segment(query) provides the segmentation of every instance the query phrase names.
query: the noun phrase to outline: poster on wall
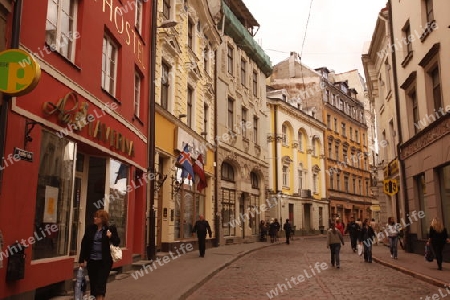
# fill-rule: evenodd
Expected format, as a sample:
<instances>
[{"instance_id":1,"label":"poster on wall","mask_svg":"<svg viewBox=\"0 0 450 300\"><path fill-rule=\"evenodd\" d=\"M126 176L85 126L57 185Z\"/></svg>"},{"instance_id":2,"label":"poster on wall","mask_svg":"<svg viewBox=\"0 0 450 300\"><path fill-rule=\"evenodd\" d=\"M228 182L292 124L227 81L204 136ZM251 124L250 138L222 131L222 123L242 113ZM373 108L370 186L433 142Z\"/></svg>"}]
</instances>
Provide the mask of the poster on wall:
<instances>
[{"instance_id":1,"label":"poster on wall","mask_svg":"<svg viewBox=\"0 0 450 300\"><path fill-rule=\"evenodd\" d=\"M45 193L45 206L44 210L43 223L56 223L57 221L57 205L58 195L59 189L51 186L46 186Z\"/></svg>"}]
</instances>

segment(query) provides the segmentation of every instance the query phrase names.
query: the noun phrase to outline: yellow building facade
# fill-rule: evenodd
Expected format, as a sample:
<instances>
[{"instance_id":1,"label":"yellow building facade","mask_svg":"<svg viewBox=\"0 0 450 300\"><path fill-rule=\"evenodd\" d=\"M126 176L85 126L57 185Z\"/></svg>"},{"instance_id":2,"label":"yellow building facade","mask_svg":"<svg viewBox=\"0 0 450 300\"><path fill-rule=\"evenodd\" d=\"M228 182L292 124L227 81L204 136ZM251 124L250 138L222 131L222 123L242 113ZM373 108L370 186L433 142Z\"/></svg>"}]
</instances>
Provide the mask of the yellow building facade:
<instances>
[{"instance_id":1,"label":"yellow building facade","mask_svg":"<svg viewBox=\"0 0 450 300\"><path fill-rule=\"evenodd\" d=\"M195 242L192 233L192 228L199 215L204 215L213 227L214 213L213 200L214 190L214 156L215 146L207 141L214 140L215 106L215 51L220 43L221 39L216 28L216 22L210 12L208 0L199 1L181 2L173 0L159 0L155 77L156 120L155 139L157 156L155 160L157 175L155 202L157 246L162 251L172 250L177 244L188 241ZM182 178L182 169L177 163L181 151L188 151L194 160L203 159L207 188L198 189L198 175L191 178Z\"/></svg>"},{"instance_id":2,"label":"yellow building facade","mask_svg":"<svg viewBox=\"0 0 450 300\"><path fill-rule=\"evenodd\" d=\"M328 202L326 198L325 165L324 145L323 134L326 126L319 120L299 109L297 99L291 97L285 89L274 90L269 88L267 95L267 105L270 111L270 130L268 137L269 183L270 197L272 202L277 204L271 209L270 216L279 219L280 223L288 219L297 232L301 234L317 233L327 227L328 211Z\"/></svg>"}]
</instances>

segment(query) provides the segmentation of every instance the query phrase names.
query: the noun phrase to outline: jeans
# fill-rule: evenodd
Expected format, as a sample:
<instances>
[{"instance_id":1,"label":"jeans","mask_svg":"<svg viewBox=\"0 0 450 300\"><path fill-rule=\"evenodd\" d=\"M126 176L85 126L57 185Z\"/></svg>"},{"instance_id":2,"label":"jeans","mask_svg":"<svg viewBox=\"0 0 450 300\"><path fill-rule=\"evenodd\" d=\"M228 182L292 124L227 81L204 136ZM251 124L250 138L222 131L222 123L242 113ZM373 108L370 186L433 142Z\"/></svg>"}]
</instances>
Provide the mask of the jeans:
<instances>
[{"instance_id":1,"label":"jeans","mask_svg":"<svg viewBox=\"0 0 450 300\"><path fill-rule=\"evenodd\" d=\"M397 251L398 237L396 236L394 237L389 237L390 252L393 257L393 258L397 258Z\"/></svg>"},{"instance_id":2,"label":"jeans","mask_svg":"<svg viewBox=\"0 0 450 300\"><path fill-rule=\"evenodd\" d=\"M340 243L338 244L332 244L330 245L331 255L331 262L332 266L340 267L340 263L339 254L341 245Z\"/></svg>"},{"instance_id":3,"label":"jeans","mask_svg":"<svg viewBox=\"0 0 450 300\"><path fill-rule=\"evenodd\" d=\"M350 234L351 244L351 246L352 250L356 250L357 246L357 235L355 232L354 234Z\"/></svg>"}]
</instances>

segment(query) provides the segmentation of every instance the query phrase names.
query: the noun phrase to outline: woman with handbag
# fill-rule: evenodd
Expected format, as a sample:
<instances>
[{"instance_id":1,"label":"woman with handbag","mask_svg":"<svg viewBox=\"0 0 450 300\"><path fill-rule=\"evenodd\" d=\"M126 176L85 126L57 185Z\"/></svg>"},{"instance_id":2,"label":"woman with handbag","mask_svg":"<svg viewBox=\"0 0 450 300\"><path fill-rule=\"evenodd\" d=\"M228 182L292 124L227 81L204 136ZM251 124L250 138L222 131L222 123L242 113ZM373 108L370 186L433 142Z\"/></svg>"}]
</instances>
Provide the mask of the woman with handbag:
<instances>
[{"instance_id":1,"label":"woman with handbag","mask_svg":"<svg viewBox=\"0 0 450 300\"><path fill-rule=\"evenodd\" d=\"M90 283L90 294L95 297L96 300L102 300L105 298L106 290L106 284L113 262L111 255L110 244L118 246L120 242L116 227L112 226L108 226L109 214L104 210L98 210L94 216L94 224L87 227L81 243L81 249L79 261L81 267L87 267Z\"/></svg>"},{"instance_id":2,"label":"woman with handbag","mask_svg":"<svg viewBox=\"0 0 450 300\"><path fill-rule=\"evenodd\" d=\"M438 270L442 270L443 252L444 247L446 242L449 242L447 231L438 218L434 218L431 223L429 231L428 239L427 243L428 247L431 244L434 253L437 261Z\"/></svg>"}]
</instances>

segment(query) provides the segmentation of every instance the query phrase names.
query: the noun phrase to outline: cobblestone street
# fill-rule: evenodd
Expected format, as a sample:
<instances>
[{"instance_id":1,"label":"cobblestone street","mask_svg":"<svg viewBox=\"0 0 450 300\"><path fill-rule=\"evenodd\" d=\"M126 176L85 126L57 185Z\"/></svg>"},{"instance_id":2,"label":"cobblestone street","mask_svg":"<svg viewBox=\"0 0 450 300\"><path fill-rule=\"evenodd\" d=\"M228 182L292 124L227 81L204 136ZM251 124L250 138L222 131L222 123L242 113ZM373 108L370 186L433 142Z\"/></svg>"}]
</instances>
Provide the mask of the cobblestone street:
<instances>
[{"instance_id":1,"label":"cobblestone street","mask_svg":"<svg viewBox=\"0 0 450 300\"><path fill-rule=\"evenodd\" d=\"M241 258L214 276L188 298L189 300L204 299L313 299L317 300L322 299L426 299L427 295L439 294L439 288L397 271L374 262L370 264L364 262L363 258L352 252L348 241L341 249L341 265L339 270L331 267L329 251L326 247L325 238L307 239L297 238L288 245L282 243L256 251ZM441 288L443 295L447 295L446 289ZM380 245L375 247L385 247Z\"/></svg>"}]
</instances>

